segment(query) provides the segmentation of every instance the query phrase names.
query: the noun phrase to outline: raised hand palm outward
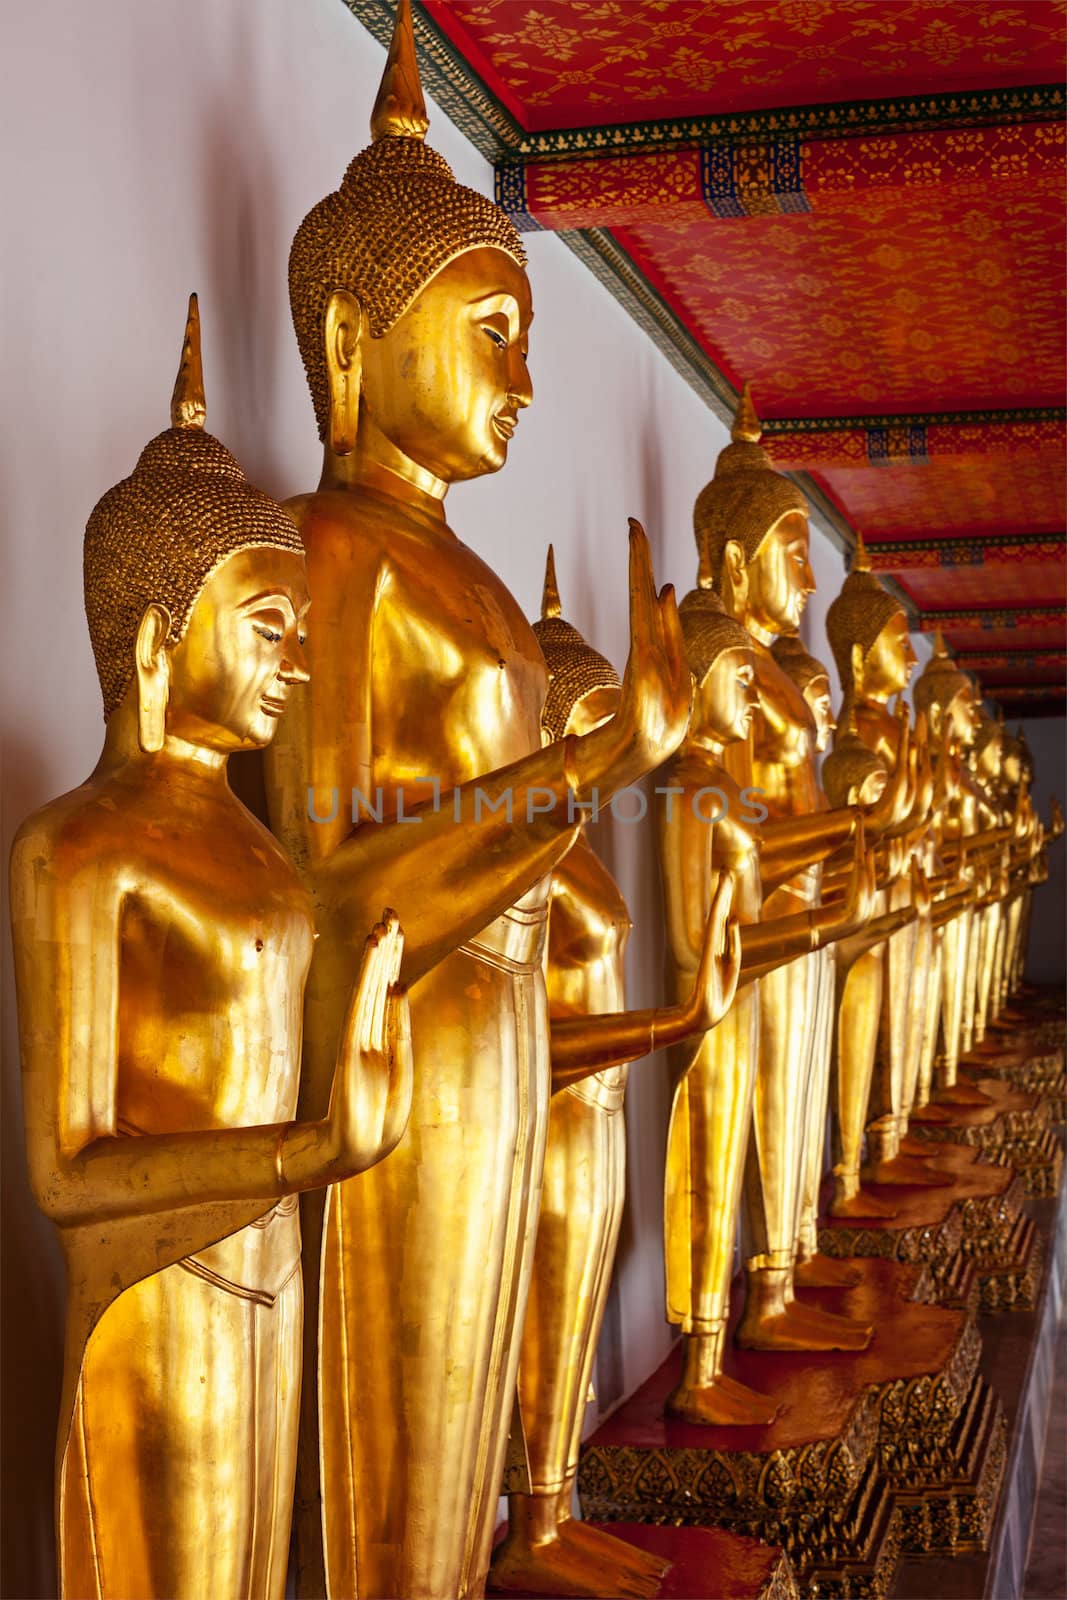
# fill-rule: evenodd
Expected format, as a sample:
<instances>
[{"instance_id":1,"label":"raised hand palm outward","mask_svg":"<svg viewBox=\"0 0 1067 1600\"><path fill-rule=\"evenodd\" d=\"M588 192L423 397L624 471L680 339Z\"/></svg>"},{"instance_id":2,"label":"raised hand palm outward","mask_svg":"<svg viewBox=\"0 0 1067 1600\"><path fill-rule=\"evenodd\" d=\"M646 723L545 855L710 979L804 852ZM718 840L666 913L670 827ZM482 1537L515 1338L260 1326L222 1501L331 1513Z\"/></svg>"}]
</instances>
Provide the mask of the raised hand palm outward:
<instances>
[{"instance_id":1,"label":"raised hand palm outward","mask_svg":"<svg viewBox=\"0 0 1067 1600\"><path fill-rule=\"evenodd\" d=\"M730 917L734 888L733 874L722 873L712 901L706 925L700 961L695 980L691 1004L695 1027L706 1032L717 1025L733 1003L741 967L741 935L738 920Z\"/></svg>"},{"instance_id":2,"label":"raised hand palm outward","mask_svg":"<svg viewBox=\"0 0 1067 1600\"><path fill-rule=\"evenodd\" d=\"M397 983L405 941L396 915L387 910L366 940L363 957L344 1024L327 1121L331 1156L346 1174L360 1173L394 1149L406 1128L412 1101L413 1069L409 1005L406 990Z\"/></svg>"}]
</instances>

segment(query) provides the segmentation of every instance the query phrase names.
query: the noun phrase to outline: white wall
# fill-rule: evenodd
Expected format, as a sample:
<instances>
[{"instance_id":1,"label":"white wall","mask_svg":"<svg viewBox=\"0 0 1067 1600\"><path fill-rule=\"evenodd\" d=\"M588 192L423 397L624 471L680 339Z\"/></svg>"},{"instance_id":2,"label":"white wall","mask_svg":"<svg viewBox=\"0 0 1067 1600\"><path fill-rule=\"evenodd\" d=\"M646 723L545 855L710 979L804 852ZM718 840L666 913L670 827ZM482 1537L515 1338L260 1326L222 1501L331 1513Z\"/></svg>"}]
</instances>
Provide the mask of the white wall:
<instances>
[{"instance_id":1,"label":"white wall","mask_svg":"<svg viewBox=\"0 0 1067 1600\"><path fill-rule=\"evenodd\" d=\"M1060 838L1048 851L1049 876L1047 882L1034 891L1026 975L1031 982L1058 985L1062 990L1067 962L1067 928L1064 921L1067 904L1067 838ZM1046 823L1049 819L1052 795L1056 795L1062 807L1067 805L1067 744L1064 718L1026 719L1021 725L1035 760L1035 780L1032 792L1037 809ZM1017 725L1009 719L1008 726L1013 733Z\"/></svg>"},{"instance_id":2,"label":"white wall","mask_svg":"<svg viewBox=\"0 0 1067 1600\"><path fill-rule=\"evenodd\" d=\"M189 289L200 291L209 423L261 485L281 497L315 485L319 450L285 300L288 244L305 210L336 184L365 137L383 53L337 0L186 0L180 8L157 0L43 1L4 11L0 147L9 241L1 306L9 416L1 436L6 487L4 863L15 826L33 807L85 779L101 740L99 699L82 609L80 547L85 520L98 495L131 469L144 442L165 425ZM553 539L566 614L621 666L626 650L626 515L637 514L649 528L659 577L687 589L695 569L690 508L726 437L722 427L559 240L544 234L528 238L536 312L530 361L536 391L502 475L457 489L448 503L453 527L494 564L532 614L539 600L544 548ZM4 930L4 1271L5 1593L52 1595L50 1459L60 1364L62 1278L57 1248L25 1189L9 943ZM622 1344L601 1374L602 1391L630 1390L660 1359L671 1341L662 1317L661 1174L668 1098L662 1073L652 1064L635 1070L630 1093L630 1198L610 1322ZM659 891L650 834L604 825L596 837L628 897L636 924L629 974L632 1004L652 1004L660 995ZM434 109L430 138L466 181L491 193L490 169ZM815 565L828 601L842 576L841 558L816 540ZM828 655L821 631L810 635L817 653Z\"/></svg>"}]
</instances>

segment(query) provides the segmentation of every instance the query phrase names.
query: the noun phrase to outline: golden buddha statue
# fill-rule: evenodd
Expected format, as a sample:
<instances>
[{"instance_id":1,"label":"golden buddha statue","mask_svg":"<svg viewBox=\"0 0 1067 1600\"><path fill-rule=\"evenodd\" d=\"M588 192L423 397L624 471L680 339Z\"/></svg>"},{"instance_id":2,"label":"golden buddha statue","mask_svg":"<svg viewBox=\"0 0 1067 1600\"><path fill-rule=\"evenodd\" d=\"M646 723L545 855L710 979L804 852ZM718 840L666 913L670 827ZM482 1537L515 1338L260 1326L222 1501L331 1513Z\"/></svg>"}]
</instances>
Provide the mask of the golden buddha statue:
<instances>
[{"instance_id":1,"label":"golden buddha statue","mask_svg":"<svg viewBox=\"0 0 1067 1600\"><path fill-rule=\"evenodd\" d=\"M168 430L146 445L133 472L98 502L85 533L85 603L107 721L102 755L90 779L22 824L12 854L12 904L29 1168L37 1201L58 1226L69 1277L63 1396L57 1445L57 1525L61 1592L68 1597L252 1595L280 1599L285 1590L297 1434L302 1315L296 1192L362 1171L397 1143L411 1103L411 1062L404 995L396 988L403 939L393 917L371 935L341 1035L329 1104L321 1120L296 1122L302 1002L314 935L309 897L282 851L227 787L228 755L269 744L292 692L307 681L303 632L308 600L301 543L288 516L248 482L232 455L206 431L195 296Z\"/></svg>"},{"instance_id":2,"label":"golden buddha statue","mask_svg":"<svg viewBox=\"0 0 1067 1600\"><path fill-rule=\"evenodd\" d=\"M1031 821L1027 840L1021 842L1024 847L1013 854L1014 873L1012 890L1004 910L1004 936L998 990L994 1005L994 1016L998 1016L1017 986L1016 979L1020 941L1025 907L1029 889L1028 880L1034 825ZM1023 746L1019 736L1009 734L1002 724L1000 790L1004 816L1014 815L1021 795L1026 787ZM1058 803L1053 797L1053 826L1058 812Z\"/></svg>"},{"instance_id":3,"label":"golden buddha statue","mask_svg":"<svg viewBox=\"0 0 1067 1600\"><path fill-rule=\"evenodd\" d=\"M1012 820L1010 813L1005 816L1000 789L1003 753L1003 729L999 722L978 708L975 735L969 754L969 764L980 798L980 813L988 828L1001 827ZM997 948L1003 938L1003 917L1010 884L1005 880L1002 893L992 894L987 905L976 914L977 940L975 1002L973 1037L976 1046L983 1042L992 1008L992 991L997 958ZM1005 842L1002 864L1006 869L1010 856L1010 844Z\"/></svg>"},{"instance_id":4,"label":"golden buddha statue","mask_svg":"<svg viewBox=\"0 0 1067 1600\"><path fill-rule=\"evenodd\" d=\"M861 928L851 937L826 946L817 959L812 1041L813 1059L808 1107L809 1115L797 1237L796 1284L811 1287L849 1285L860 1281L857 1269L818 1254L817 1229L819 1194L822 1180L826 1119L837 1008L835 997L845 975L844 966L850 966L867 947L867 928ZM807 652L797 636L783 635L772 646L772 656L801 691L816 726L811 760L825 752L837 725L833 713L828 668ZM872 807L884 794L886 771L879 761L878 774L869 774L842 800L839 809L847 809L864 803L864 795ZM826 811L834 802L815 776L817 810ZM824 893L830 874L826 866L823 879ZM835 1181L840 1179L839 1169L835 1167Z\"/></svg>"},{"instance_id":5,"label":"golden buddha statue","mask_svg":"<svg viewBox=\"0 0 1067 1600\"><path fill-rule=\"evenodd\" d=\"M701 562L730 616L748 633L759 705L746 738L729 743L723 753L723 766L739 786L758 789L772 829L787 843L817 836L824 846L818 855L797 861L765 901L766 915L812 915L821 900L821 863L856 832L859 811L820 812L813 762L815 723L799 689L770 653L775 638L796 633L807 597L815 588L808 555L809 528L805 498L791 482L776 472L759 443L761 428L746 385L732 430L732 443L720 453L713 478L696 499L694 522ZM809 954L771 970L758 986L758 1078L754 1101L753 1173L746 1184L745 1311L736 1335L741 1343L760 1350L863 1348L871 1332L844 1318L798 1303L793 1293L799 1199L807 1154L817 970Z\"/></svg>"},{"instance_id":6,"label":"golden buddha statue","mask_svg":"<svg viewBox=\"0 0 1067 1600\"><path fill-rule=\"evenodd\" d=\"M553 1082L540 1215L519 1368L520 1404L532 1491L509 1495L509 1533L492 1562L493 1587L546 1595L651 1595L657 1593L665 1564L624 1542L572 1519L571 1507L586 1402L622 1217L625 1188L625 1130L622 1112L628 1061L714 1028L732 1003L741 959L736 923L727 928L733 878L723 873L707 919L692 989L678 1005L637 1012L624 1011L624 956L631 923L621 892L582 833L552 874L545 965L550 1014ZM541 725L550 741L585 732L615 714L620 684L614 669L562 617L550 546L541 619L533 625L550 674Z\"/></svg>"},{"instance_id":7,"label":"golden buddha statue","mask_svg":"<svg viewBox=\"0 0 1067 1600\"><path fill-rule=\"evenodd\" d=\"M319 1367L319 1402L305 1405L298 1510L298 1579L302 1592L434 1600L483 1592L516 1382L548 1119L548 1016L541 962L551 871L578 836L584 806L630 783L664 759L683 737L691 691L673 593L655 596L647 540L636 524L631 531L631 647L616 715L600 728L541 747L547 671L532 627L498 576L451 531L443 504L449 484L499 470L532 390L525 360L532 309L520 238L500 208L455 182L445 161L428 147L408 0L402 0L368 146L298 228L290 258L290 304L325 449L320 488L289 503L304 543L317 622L310 643L312 686L270 753L266 772L271 824L290 847L314 899L320 936L311 974L301 1104L319 1107L363 909L387 891L402 914L415 1043L415 1095L409 1130L376 1178L331 1189L323 1220L306 1207L306 1292L319 1306L306 1364ZM320 1461L325 1580L318 1564Z\"/></svg>"},{"instance_id":8,"label":"golden buddha statue","mask_svg":"<svg viewBox=\"0 0 1067 1600\"><path fill-rule=\"evenodd\" d=\"M975 788L961 757L973 740L975 728L975 699L972 681L955 667L938 628L933 653L915 683L914 700L916 708L926 713L932 738L943 741L952 763L952 781L936 819L940 853L945 861L970 874L975 868L963 851L979 832ZM963 1034L971 932L975 913L969 901L943 928L941 1046L935 1066L936 1104L988 1105L988 1097L979 1090L958 1080L958 1066Z\"/></svg>"},{"instance_id":9,"label":"golden buddha statue","mask_svg":"<svg viewBox=\"0 0 1067 1600\"><path fill-rule=\"evenodd\" d=\"M842 723L876 754L894 777L908 780L903 812L886 831L883 880L884 910L891 913L913 903L912 846L900 839L912 829L914 844L923 838L933 787L926 746L926 725L917 723L911 742L901 742L901 721L908 713L900 701L895 715L888 702L906 689L916 662L904 609L873 573L860 536L848 577L827 612L827 632L843 688ZM948 1181L931 1170L918 1155L900 1152L920 1075L930 973L929 948L932 938L928 916L911 918L853 967L846 980L843 1002L848 1010L839 1027L839 1069L846 1088L850 1125L858 1109L859 1088L868 1071L869 1029L878 1018L866 1127L868 1158L863 1174L874 1183L942 1186ZM855 1174L848 1170L832 1209L839 1216L860 1215L878 1205L870 1194L858 1199ZM856 1135L852 1126L841 1134L850 1151L843 1161L851 1169Z\"/></svg>"}]
</instances>

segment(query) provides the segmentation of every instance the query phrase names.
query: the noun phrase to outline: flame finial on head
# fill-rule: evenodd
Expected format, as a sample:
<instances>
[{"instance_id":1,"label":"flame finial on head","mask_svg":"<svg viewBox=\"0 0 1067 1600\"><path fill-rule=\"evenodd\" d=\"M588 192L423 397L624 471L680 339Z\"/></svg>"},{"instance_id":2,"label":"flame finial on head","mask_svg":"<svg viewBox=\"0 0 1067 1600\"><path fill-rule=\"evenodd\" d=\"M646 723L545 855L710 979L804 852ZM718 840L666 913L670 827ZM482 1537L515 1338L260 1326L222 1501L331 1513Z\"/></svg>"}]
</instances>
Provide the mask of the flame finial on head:
<instances>
[{"instance_id":1,"label":"flame finial on head","mask_svg":"<svg viewBox=\"0 0 1067 1600\"><path fill-rule=\"evenodd\" d=\"M934 644L933 649L933 657L941 659L949 659L949 653L945 641L942 628L939 622L935 628Z\"/></svg>"},{"instance_id":2,"label":"flame finial on head","mask_svg":"<svg viewBox=\"0 0 1067 1600\"><path fill-rule=\"evenodd\" d=\"M192 428L203 429L206 419L206 407L203 378L198 302L196 292L190 294L181 360L172 395L170 409L171 425L175 428Z\"/></svg>"},{"instance_id":3,"label":"flame finial on head","mask_svg":"<svg viewBox=\"0 0 1067 1600\"><path fill-rule=\"evenodd\" d=\"M855 572L871 572L870 558L861 532L857 530L855 546L850 571Z\"/></svg>"},{"instance_id":4,"label":"flame finial on head","mask_svg":"<svg viewBox=\"0 0 1067 1600\"><path fill-rule=\"evenodd\" d=\"M394 30L380 87L371 116L370 129L373 143L390 136L423 140L430 125L422 90L415 48L411 0L398 0Z\"/></svg>"},{"instance_id":5,"label":"flame finial on head","mask_svg":"<svg viewBox=\"0 0 1067 1600\"><path fill-rule=\"evenodd\" d=\"M551 542L548 547L541 607L541 619L556 618L561 617L561 602L557 582L554 558L554 549Z\"/></svg>"},{"instance_id":6,"label":"flame finial on head","mask_svg":"<svg viewBox=\"0 0 1067 1600\"><path fill-rule=\"evenodd\" d=\"M731 437L733 442L759 443L762 436L762 425L755 409L751 394L751 384L746 380L740 397L731 430Z\"/></svg>"}]
</instances>

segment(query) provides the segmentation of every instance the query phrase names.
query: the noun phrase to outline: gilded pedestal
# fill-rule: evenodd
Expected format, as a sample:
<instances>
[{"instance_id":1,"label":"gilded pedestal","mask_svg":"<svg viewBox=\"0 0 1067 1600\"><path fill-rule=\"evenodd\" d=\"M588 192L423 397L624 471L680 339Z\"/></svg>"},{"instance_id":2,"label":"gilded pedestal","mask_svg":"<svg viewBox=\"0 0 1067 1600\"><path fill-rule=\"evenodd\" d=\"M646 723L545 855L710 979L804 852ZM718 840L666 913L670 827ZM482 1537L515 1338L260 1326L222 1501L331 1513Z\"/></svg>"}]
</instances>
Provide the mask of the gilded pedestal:
<instances>
[{"instance_id":1,"label":"gilded pedestal","mask_svg":"<svg viewBox=\"0 0 1067 1600\"><path fill-rule=\"evenodd\" d=\"M980 1343L972 1312L924 1303L928 1274L887 1261L867 1261L861 1284L851 1289L801 1292L812 1303L874 1324L875 1340L866 1352L828 1355L767 1355L733 1350L726 1363L730 1374L776 1400L783 1407L775 1422L763 1429L698 1428L663 1418L663 1401L676 1377L677 1351L628 1403L594 1434L584 1449L578 1485L585 1514L599 1519L722 1525L785 1545L805 1595L886 1595L899 1551L948 1553L988 1537L1003 1463L1003 1418L995 1397L977 1373Z\"/></svg>"}]
</instances>

